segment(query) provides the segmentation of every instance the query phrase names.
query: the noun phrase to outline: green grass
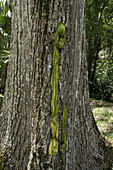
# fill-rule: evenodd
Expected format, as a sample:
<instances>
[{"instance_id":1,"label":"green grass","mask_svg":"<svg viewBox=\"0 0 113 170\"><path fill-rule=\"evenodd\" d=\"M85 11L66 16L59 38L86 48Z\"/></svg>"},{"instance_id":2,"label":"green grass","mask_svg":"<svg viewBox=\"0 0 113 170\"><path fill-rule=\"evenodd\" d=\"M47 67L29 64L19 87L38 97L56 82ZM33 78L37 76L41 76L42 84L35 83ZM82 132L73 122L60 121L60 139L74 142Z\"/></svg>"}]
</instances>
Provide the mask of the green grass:
<instances>
[{"instance_id":1,"label":"green grass","mask_svg":"<svg viewBox=\"0 0 113 170\"><path fill-rule=\"evenodd\" d=\"M111 144L113 147L113 103L106 102L104 101L93 100L91 101L91 105L92 111L94 116L98 127L101 133Z\"/></svg>"}]
</instances>

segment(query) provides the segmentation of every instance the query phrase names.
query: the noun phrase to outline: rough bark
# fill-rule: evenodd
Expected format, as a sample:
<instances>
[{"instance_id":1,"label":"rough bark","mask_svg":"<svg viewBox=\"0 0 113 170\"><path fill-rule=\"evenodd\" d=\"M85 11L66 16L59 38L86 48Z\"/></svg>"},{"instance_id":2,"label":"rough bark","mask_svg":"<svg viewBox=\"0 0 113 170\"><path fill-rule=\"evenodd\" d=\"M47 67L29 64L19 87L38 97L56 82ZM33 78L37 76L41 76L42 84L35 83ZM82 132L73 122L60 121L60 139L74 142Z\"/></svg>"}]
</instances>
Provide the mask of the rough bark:
<instances>
[{"instance_id":1,"label":"rough bark","mask_svg":"<svg viewBox=\"0 0 113 170\"><path fill-rule=\"evenodd\" d=\"M66 43L65 47L60 54L59 73L59 82L58 105L59 113L58 111L57 119L59 126L59 146L61 142L62 110L65 103L68 114L68 118L65 131L67 140L66 141L65 158L66 162L65 167L63 167L60 153L57 154L54 163L54 169L64 169L69 170L78 169L89 169L108 168L108 164L106 164L106 148L104 142L99 138L101 137L96 125L89 105L88 82L87 64L86 63L84 34L85 36L84 23L84 7L85 3L84 0L64 0L60 1L54 0L40 0L36 2L32 0L25 0L21 1L17 0L13 0L12 25L11 57L8 69L8 76L6 86L6 91L1 116L2 117L1 138L5 141L5 145L7 149L8 159L7 164L5 169L14 170L23 170L28 169L39 170L52 169L52 159L48 153L48 149L51 137L50 130L50 122L52 118L50 110L51 90L50 80L52 71L52 62L53 48L54 44L51 40L50 30L52 31L53 39L55 34L58 22L62 21L66 26L66 35L65 33Z\"/></svg>"}]
</instances>

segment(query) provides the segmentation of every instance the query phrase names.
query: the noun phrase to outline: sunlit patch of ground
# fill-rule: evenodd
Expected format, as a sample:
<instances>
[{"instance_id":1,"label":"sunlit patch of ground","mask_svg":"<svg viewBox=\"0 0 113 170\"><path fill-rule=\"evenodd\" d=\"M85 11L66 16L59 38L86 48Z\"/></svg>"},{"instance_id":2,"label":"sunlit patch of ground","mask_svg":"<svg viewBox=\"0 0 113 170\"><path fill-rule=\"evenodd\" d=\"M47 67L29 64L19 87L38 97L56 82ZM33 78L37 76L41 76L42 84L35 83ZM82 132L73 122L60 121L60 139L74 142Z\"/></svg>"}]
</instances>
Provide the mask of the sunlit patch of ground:
<instances>
[{"instance_id":1,"label":"sunlit patch of ground","mask_svg":"<svg viewBox=\"0 0 113 170\"><path fill-rule=\"evenodd\" d=\"M113 103L109 103L104 101L92 100L91 102L91 106L93 113L94 116L98 127L103 136L109 141L110 141L110 142L112 145L113 147Z\"/></svg>"}]
</instances>

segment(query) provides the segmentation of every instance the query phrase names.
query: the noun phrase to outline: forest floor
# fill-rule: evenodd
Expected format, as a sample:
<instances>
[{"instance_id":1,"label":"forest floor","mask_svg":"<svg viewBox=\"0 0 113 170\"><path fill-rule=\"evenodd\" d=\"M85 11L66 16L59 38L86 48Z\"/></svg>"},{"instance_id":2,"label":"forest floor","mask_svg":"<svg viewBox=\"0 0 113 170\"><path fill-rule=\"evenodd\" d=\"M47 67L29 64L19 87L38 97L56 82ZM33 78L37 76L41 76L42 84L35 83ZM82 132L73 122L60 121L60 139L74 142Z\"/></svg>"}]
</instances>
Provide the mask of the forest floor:
<instances>
[{"instance_id":1,"label":"forest floor","mask_svg":"<svg viewBox=\"0 0 113 170\"><path fill-rule=\"evenodd\" d=\"M103 137L104 135L105 139L111 143L111 146L113 146L113 103L108 102L99 100L94 100L92 99L90 104L91 106L92 111L96 121L98 127Z\"/></svg>"}]
</instances>

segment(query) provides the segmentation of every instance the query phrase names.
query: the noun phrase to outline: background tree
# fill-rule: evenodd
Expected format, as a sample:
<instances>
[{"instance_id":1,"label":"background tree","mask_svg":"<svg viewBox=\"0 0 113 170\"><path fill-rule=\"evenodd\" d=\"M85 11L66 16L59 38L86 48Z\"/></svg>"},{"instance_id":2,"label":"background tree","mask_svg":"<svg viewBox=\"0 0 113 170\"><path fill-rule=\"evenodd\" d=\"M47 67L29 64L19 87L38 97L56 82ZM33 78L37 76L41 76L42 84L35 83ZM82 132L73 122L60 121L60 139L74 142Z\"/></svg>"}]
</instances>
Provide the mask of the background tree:
<instances>
[{"instance_id":1,"label":"background tree","mask_svg":"<svg viewBox=\"0 0 113 170\"><path fill-rule=\"evenodd\" d=\"M98 1L90 0L92 1L86 0L86 51L88 63L89 82L90 84L90 93L92 97L95 97L99 99L105 99L107 100L111 98L111 94L113 94L113 90L112 85L113 87L113 82L110 75L110 78L109 75L113 74L112 69L113 71L112 65L113 67L113 49L112 51L113 41L112 39L113 35L113 28L112 30L113 24L113 17L112 13L113 7L113 1L111 0L96 0ZM109 89L108 91L105 89ZM106 79L106 76L103 75L107 75Z\"/></svg>"},{"instance_id":2,"label":"background tree","mask_svg":"<svg viewBox=\"0 0 113 170\"><path fill-rule=\"evenodd\" d=\"M5 93L3 106L1 114L1 132L2 146L4 142L5 147L4 151L7 155L7 164L5 165L5 169L15 170L18 169L54 169L76 169L97 169L110 168L112 165L112 158L109 154L109 150L105 145L95 123L93 116L90 109L88 91L88 84L87 63L85 55L85 42L84 13L85 1L81 0L63 0L58 2L57 0L40 0L36 1L24 0L23 1L13 0L12 19L12 24L11 55L8 68L8 76L6 84L6 93ZM65 129L66 137L66 146L64 150L64 157L66 164L63 165L62 157L59 151L54 158L54 155L50 156L48 152L50 141L52 137L50 133L50 123L53 118L51 114L51 83L50 83L52 72L52 56L57 56L53 53L53 49L57 48L58 43L51 40L52 36L54 41L57 26L60 21L65 24L66 28L65 38L66 42L64 49L57 51L57 55L60 52L58 81L58 102L57 100L58 110L57 119L59 135L58 140L59 146L61 146L62 126L62 115L64 104L66 107L68 115Z\"/></svg>"}]
</instances>

